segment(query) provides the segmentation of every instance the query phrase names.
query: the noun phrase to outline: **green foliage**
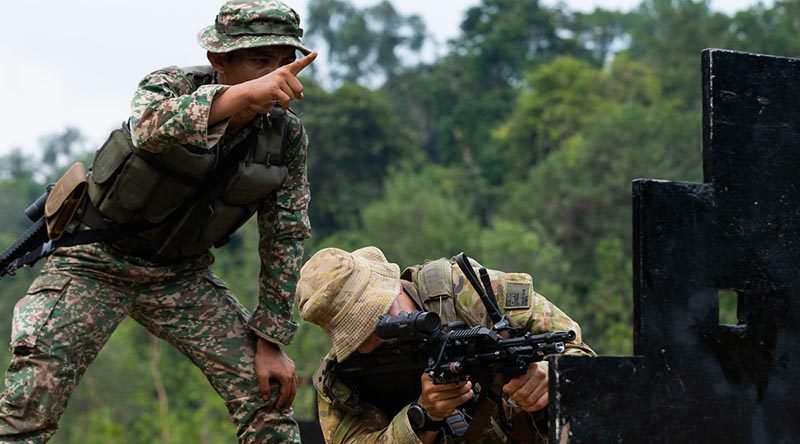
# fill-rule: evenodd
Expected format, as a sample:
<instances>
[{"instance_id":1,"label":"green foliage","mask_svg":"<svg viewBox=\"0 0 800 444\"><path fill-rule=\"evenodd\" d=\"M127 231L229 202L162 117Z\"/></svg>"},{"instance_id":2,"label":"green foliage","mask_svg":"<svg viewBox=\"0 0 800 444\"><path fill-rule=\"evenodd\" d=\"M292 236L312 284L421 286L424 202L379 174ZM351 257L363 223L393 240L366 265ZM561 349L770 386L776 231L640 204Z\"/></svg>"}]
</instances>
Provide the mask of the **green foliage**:
<instances>
[{"instance_id":1,"label":"green foliage","mask_svg":"<svg viewBox=\"0 0 800 444\"><path fill-rule=\"evenodd\" d=\"M502 160L499 164L506 179L517 179L524 176L530 166L538 163L548 154L567 145L569 139L592 125L595 120L626 104L638 104L647 108L665 105L661 85L653 70L623 56L617 58L608 70L596 69L586 62L569 57L560 58L533 71L528 76L526 89L522 90L509 119L495 131L492 146Z\"/></svg>"},{"instance_id":2,"label":"green foliage","mask_svg":"<svg viewBox=\"0 0 800 444\"><path fill-rule=\"evenodd\" d=\"M389 100L381 94L353 84L348 84L330 93L318 90L316 95L309 92L301 108L304 122L310 141L310 150L308 166L311 185L313 204L311 208L311 216L316 232L324 236L340 229L354 228L357 224L359 210L370 201L380 195L383 178L389 165L406 162L418 162L420 157L415 135L401 119ZM326 196L321 199L315 199L318 195Z\"/></svg>"},{"instance_id":3,"label":"green foliage","mask_svg":"<svg viewBox=\"0 0 800 444\"><path fill-rule=\"evenodd\" d=\"M363 229L357 230L356 236L366 245L378 245L393 262L410 265L429 257L449 256L463 250L470 250L475 244L480 228L473 211L475 205L474 196L469 195L471 176L462 170L437 166L428 166L419 171L404 170L391 172L385 182L383 196L369 204L362 212Z\"/></svg>"},{"instance_id":4,"label":"green foliage","mask_svg":"<svg viewBox=\"0 0 800 444\"><path fill-rule=\"evenodd\" d=\"M407 54L419 51L424 44L426 32L424 23L418 15L401 15L389 1L384 0L363 9L358 9L345 0L310 0L309 5L309 27L308 37L312 39L321 38L327 46L329 59L335 63L330 73L333 79L347 83L353 83L359 81L367 82L372 77L386 77L392 75L405 65L400 55L401 50Z\"/></svg>"},{"instance_id":5,"label":"green foliage","mask_svg":"<svg viewBox=\"0 0 800 444\"><path fill-rule=\"evenodd\" d=\"M625 15L618 11L611 11L598 8L591 13L575 13L574 15L562 14L562 26L569 31L575 41L582 47L589 51L591 55L591 59L596 65L601 66L613 55L613 47L618 44L626 36Z\"/></svg>"},{"instance_id":6,"label":"green foliage","mask_svg":"<svg viewBox=\"0 0 800 444\"><path fill-rule=\"evenodd\" d=\"M618 57L607 70L598 70L585 63L569 58L559 59L534 71L529 77L530 90L520 95L517 107L508 122L494 134L498 145L506 148L509 177L521 179L509 181L504 185L508 198L500 208L500 216L522 221L535 220L547 229L547 234L567 252L575 271L568 281L584 290L588 289L595 273L594 257L597 240L610 236L619 239L630 239L630 181L638 177L656 177L699 181L700 164L699 141L699 115L678 110L664 93L654 71L626 57ZM698 129L693 132L685 130L693 126Z\"/></svg>"},{"instance_id":7,"label":"green foliage","mask_svg":"<svg viewBox=\"0 0 800 444\"><path fill-rule=\"evenodd\" d=\"M540 4L539 0L484 0L481 4L469 9L461 25L462 35L454 41L457 52L468 55L473 63L471 67L479 70L480 77L491 83L511 83L531 67L539 63L564 54L585 55L587 51L573 40L561 37L558 32L560 28L556 12Z\"/></svg>"},{"instance_id":8,"label":"green foliage","mask_svg":"<svg viewBox=\"0 0 800 444\"><path fill-rule=\"evenodd\" d=\"M631 339L633 334L632 279L632 261L625 253L623 240L617 238L602 238L595 248L596 277L592 284L589 292L590 298L575 311L575 316L580 317L584 336L593 338L592 345L598 353L629 355L633 353Z\"/></svg>"},{"instance_id":9,"label":"green foliage","mask_svg":"<svg viewBox=\"0 0 800 444\"><path fill-rule=\"evenodd\" d=\"M800 3L796 0L780 0L775 2L773 6L769 8L760 3L748 10L739 12L734 15L731 25L732 43L738 49L769 54L777 54L792 57L800 57L800 41L797 37L800 32Z\"/></svg>"},{"instance_id":10,"label":"green foliage","mask_svg":"<svg viewBox=\"0 0 800 444\"><path fill-rule=\"evenodd\" d=\"M531 168L526 179L508 186L508 198L500 210L501 217L522 221L535 220L547 229L548 236L563 248L574 268L567 281L587 290L594 275L594 254L596 242L605 237L613 237L626 240L626 249L630 250L631 221L630 182L637 177L648 177L693 180L700 179L700 154L696 148L699 144L699 115L666 109L647 110L637 105L626 105L599 118L584 132L569 139L561 149L552 153ZM698 129L694 132L686 130L694 126Z\"/></svg>"},{"instance_id":11,"label":"green foliage","mask_svg":"<svg viewBox=\"0 0 800 444\"><path fill-rule=\"evenodd\" d=\"M44 178L46 182L55 182L64 170L84 151L85 139L78 129L73 127L67 127L60 133L44 136L40 142L43 148L42 163L39 173Z\"/></svg>"},{"instance_id":12,"label":"green foliage","mask_svg":"<svg viewBox=\"0 0 800 444\"><path fill-rule=\"evenodd\" d=\"M630 14L628 20L631 42L629 52L632 57L658 69L668 94L680 100L685 107L699 110L700 92L698 80L700 73L700 53L702 49L710 47L728 48L731 44L730 27L730 18L724 14L711 12L709 0L645 0L636 12Z\"/></svg>"},{"instance_id":13,"label":"green foliage","mask_svg":"<svg viewBox=\"0 0 800 444\"><path fill-rule=\"evenodd\" d=\"M735 325L739 324L737 309L738 297L735 291L723 290L718 291L719 305L719 323L722 324Z\"/></svg>"},{"instance_id":14,"label":"green foliage","mask_svg":"<svg viewBox=\"0 0 800 444\"><path fill-rule=\"evenodd\" d=\"M502 164L504 160L497 147L490 146L491 133L507 116L518 92L517 88L529 70L558 56L568 55L591 60L590 54L576 39L563 37L571 24L564 20L560 11L542 6L538 0L486 0L481 4L469 9L461 26L462 34L451 42L451 51L430 65L417 67L389 80L385 86L392 94L400 108L408 111L409 118L420 131L424 150L432 161L448 164L463 163L470 168L477 168L484 179L493 184L503 182Z\"/></svg>"},{"instance_id":15,"label":"green foliage","mask_svg":"<svg viewBox=\"0 0 800 444\"><path fill-rule=\"evenodd\" d=\"M776 1L772 7L767 7L762 3L731 16L711 11L709 0L644 0L637 11L628 14L624 22L631 40L628 52L632 57L658 69L668 94L690 108L699 108L700 92L697 81L700 73L700 51L705 48L714 47L797 57L800 53L800 41L797 37L800 26L800 3L795 0Z\"/></svg>"},{"instance_id":16,"label":"green foliage","mask_svg":"<svg viewBox=\"0 0 800 444\"><path fill-rule=\"evenodd\" d=\"M571 313L569 309L578 305L575 296L563 283L563 278L570 273L570 265L560 247L547 239L542 228L533 223L527 225L517 221L500 218L494 218L490 227L481 231L478 249L469 253L481 261L483 265L494 269L524 272L533 275L535 290L544 295L551 301Z\"/></svg>"}]
</instances>

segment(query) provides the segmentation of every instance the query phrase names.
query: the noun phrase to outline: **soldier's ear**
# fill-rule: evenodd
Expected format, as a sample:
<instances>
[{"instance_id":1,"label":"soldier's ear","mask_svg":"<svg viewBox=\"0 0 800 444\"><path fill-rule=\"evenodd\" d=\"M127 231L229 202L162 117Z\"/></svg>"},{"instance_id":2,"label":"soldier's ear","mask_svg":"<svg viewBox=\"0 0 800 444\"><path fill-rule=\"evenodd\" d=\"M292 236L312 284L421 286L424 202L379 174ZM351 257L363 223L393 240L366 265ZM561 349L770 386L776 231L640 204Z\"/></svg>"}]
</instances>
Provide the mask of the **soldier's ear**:
<instances>
[{"instance_id":1,"label":"soldier's ear","mask_svg":"<svg viewBox=\"0 0 800 444\"><path fill-rule=\"evenodd\" d=\"M228 55L224 53L219 53L207 52L207 57L213 68L216 72L220 74L224 74L228 63Z\"/></svg>"}]
</instances>

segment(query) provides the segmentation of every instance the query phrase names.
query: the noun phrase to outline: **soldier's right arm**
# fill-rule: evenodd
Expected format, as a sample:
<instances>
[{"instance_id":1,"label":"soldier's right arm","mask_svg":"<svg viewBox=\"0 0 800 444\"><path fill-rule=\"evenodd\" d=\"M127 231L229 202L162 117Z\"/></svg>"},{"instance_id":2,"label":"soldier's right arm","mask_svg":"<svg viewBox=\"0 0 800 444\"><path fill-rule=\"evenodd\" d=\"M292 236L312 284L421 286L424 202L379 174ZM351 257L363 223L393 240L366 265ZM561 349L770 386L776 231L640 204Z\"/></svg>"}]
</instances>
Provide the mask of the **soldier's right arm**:
<instances>
[{"instance_id":1,"label":"soldier's right arm","mask_svg":"<svg viewBox=\"0 0 800 444\"><path fill-rule=\"evenodd\" d=\"M132 111L129 123L134 144L140 149L156 153L162 152L175 144L191 145L207 149L215 146L224 132L224 128L215 128L207 124L211 106L215 98L230 87L217 84L204 85L196 88L177 67L170 67L153 72L145 77L139 84L132 100Z\"/></svg>"},{"instance_id":2,"label":"soldier's right arm","mask_svg":"<svg viewBox=\"0 0 800 444\"><path fill-rule=\"evenodd\" d=\"M208 120L210 125L218 123L242 111L265 114L270 112L276 101L280 101L284 109L288 109L293 99L303 99L303 86L297 78L298 73L315 60L317 53L313 52L308 55L260 77L232 86L215 100L211 107Z\"/></svg>"},{"instance_id":3,"label":"soldier's right arm","mask_svg":"<svg viewBox=\"0 0 800 444\"><path fill-rule=\"evenodd\" d=\"M237 85L208 84L196 88L176 66L156 71L145 77L139 84L133 98L130 125L133 142L138 148L155 153L163 152L175 144L191 145L208 149L213 148L225 133L231 116L245 109L250 109L254 112L267 113L272 107L273 101L283 99L287 108L291 99L302 98L302 88L295 75L315 59L315 52L255 80ZM234 94L225 94L233 90Z\"/></svg>"}]
</instances>

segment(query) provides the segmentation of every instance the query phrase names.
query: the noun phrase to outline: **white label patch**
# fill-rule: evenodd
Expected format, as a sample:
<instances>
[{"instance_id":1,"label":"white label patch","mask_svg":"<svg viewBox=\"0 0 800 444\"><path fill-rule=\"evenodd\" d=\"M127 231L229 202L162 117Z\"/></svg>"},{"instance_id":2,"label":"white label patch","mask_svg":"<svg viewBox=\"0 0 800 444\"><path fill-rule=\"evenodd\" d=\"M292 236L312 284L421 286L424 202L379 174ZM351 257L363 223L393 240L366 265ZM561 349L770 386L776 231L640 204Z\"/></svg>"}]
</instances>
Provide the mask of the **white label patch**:
<instances>
[{"instance_id":1,"label":"white label patch","mask_svg":"<svg viewBox=\"0 0 800 444\"><path fill-rule=\"evenodd\" d=\"M511 309L526 309L530 307L530 284L514 283L506 283L506 290L504 307L506 310Z\"/></svg>"}]
</instances>

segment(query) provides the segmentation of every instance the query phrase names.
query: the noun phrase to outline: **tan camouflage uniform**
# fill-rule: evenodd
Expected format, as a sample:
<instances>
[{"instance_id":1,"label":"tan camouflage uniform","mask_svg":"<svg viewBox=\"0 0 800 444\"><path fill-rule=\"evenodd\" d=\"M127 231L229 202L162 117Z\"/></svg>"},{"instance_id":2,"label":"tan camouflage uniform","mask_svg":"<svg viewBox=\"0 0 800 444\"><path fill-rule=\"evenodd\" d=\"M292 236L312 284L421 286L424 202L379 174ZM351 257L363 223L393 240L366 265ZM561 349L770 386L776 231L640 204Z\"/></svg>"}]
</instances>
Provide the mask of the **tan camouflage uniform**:
<instances>
[{"instance_id":1,"label":"tan camouflage uniform","mask_svg":"<svg viewBox=\"0 0 800 444\"><path fill-rule=\"evenodd\" d=\"M408 421L406 405L394 418L387 418L380 410L362 402L363 412L357 416L337 406L326 396L322 385L328 376L325 372L328 361L335 358L335 353L331 352L322 361L313 379L318 395L318 407L321 426L326 443L400 444L421 443ZM505 308L508 283L533 285L530 274L489 271L500 309L513 320L516 325L524 326L533 333L561 330L574 330L577 335L575 341L567 344L566 354L594 356L594 352L582 340L580 326L557 307L540 294L533 292L528 305L514 309ZM481 301L474 289L467 283L457 265L452 264L452 273L456 298L456 311L458 318L469 326L483 325L488 327L492 325ZM404 277L410 276L412 282L404 281L404 287L413 298L425 301L425 309L441 312L440 304L447 303L447 299L435 298L426 301L430 296L420 291L416 266L404 272ZM508 439L493 417L490 423L478 439L479 443L508 442ZM350 393L349 389L341 383L335 383L333 388L338 399L347 399ZM531 437L532 442L546 442L546 436ZM520 410L508 408L506 414L516 413Z\"/></svg>"},{"instance_id":2,"label":"tan camouflage uniform","mask_svg":"<svg viewBox=\"0 0 800 444\"><path fill-rule=\"evenodd\" d=\"M171 343L200 368L226 404L241 443L276 443L299 442L299 432L290 408L275 410L279 387L275 383L269 401L262 397L254 368L255 343L259 337L281 344L289 344L297 327L291 319L295 288L304 242L311 232L307 212L310 197L306 171L307 139L299 119L290 113L288 142L284 149L289 178L258 210L261 264L259 305L251 316L209 267L215 261L211 252L165 264L127 255L103 243L64 248L55 252L14 310L11 344L12 360L5 377L5 389L0 400L0 443L44 443L56 432L58 420L83 373L124 317L128 314L155 335ZM130 120L134 142L139 148L158 153L177 143L211 148L222 141L231 147L253 130L252 126L240 130L230 141L223 141L227 120L208 129L207 121L212 100L228 87L212 83L195 88L177 68L171 67L149 74L139 85L132 102L132 116ZM272 7L271 14L287 14L288 7L275 1L233 2L226 4L235 14L250 7ZM264 45L263 35L260 40L250 39L243 46ZM206 29L199 37L206 48L210 38ZM299 44L279 40L274 44Z\"/></svg>"}]
</instances>

